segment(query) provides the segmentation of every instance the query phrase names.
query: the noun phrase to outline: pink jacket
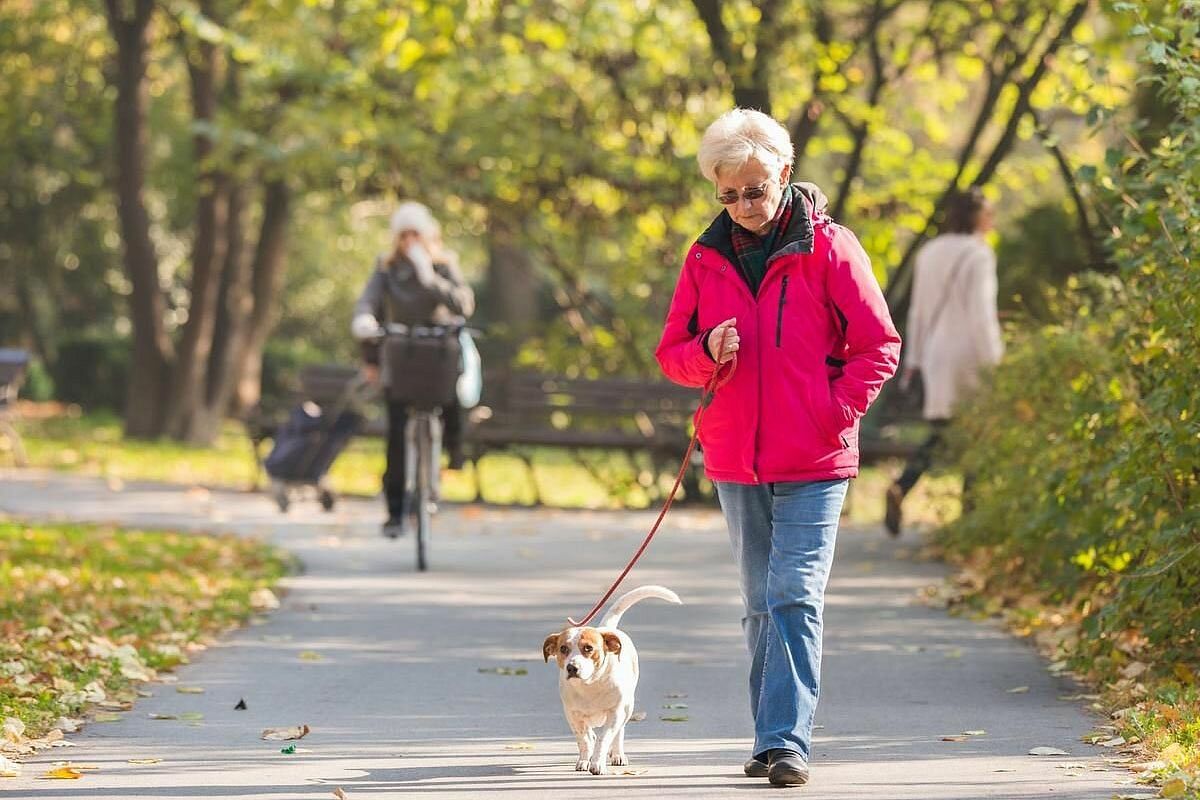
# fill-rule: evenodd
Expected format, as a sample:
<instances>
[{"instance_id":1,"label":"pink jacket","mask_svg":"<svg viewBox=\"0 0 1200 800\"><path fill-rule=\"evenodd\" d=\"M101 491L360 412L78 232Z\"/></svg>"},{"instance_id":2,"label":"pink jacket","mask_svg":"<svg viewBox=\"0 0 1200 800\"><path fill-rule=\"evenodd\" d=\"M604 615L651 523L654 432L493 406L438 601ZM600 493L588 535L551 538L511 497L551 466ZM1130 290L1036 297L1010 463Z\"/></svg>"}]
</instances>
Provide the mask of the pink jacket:
<instances>
[{"instance_id":1,"label":"pink jacket","mask_svg":"<svg viewBox=\"0 0 1200 800\"><path fill-rule=\"evenodd\" d=\"M739 364L731 381L719 390L702 418L700 439L709 478L743 484L840 479L858 475L858 422L899 364L900 340L866 254L852 233L825 215L825 197L814 185L794 186L796 207L755 298L740 273L730 236L732 221L724 211L687 253L655 355L665 375L674 382L695 387L704 386L716 367L702 340L713 327L734 316L740 337Z\"/></svg>"}]
</instances>

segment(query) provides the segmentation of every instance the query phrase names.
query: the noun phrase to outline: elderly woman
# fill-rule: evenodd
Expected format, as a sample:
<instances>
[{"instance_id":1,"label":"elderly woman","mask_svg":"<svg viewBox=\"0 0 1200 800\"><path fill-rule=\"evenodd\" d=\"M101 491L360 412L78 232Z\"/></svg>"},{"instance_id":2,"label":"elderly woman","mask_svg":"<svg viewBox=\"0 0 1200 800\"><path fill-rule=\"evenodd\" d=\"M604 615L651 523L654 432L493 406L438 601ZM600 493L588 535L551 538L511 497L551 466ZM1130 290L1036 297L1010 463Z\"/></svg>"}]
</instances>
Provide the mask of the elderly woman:
<instances>
[{"instance_id":1,"label":"elderly woman","mask_svg":"<svg viewBox=\"0 0 1200 800\"><path fill-rule=\"evenodd\" d=\"M737 355L736 371L704 412L700 433L707 476L714 482L729 531L745 607L743 627L751 657L749 690L756 739L744 773L784 786L807 783L814 712L818 700L823 601L848 479L858 474L858 422L898 365L900 341L866 254L852 233L825 215L826 199L813 184L790 184L793 147L786 129L758 111L735 109L718 118L703 135L698 154L700 170L714 185L716 200L725 207L687 253L656 354L664 374L679 384L700 387Z\"/></svg>"},{"instance_id":2,"label":"elderly woman","mask_svg":"<svg viewBox=\"0 0 1200 800\"><path fill-rule=\"evenodd\" d=\"M391 322L409 325L461 325L474 312L474 295L457 266L457 257L442 244L439 225L427 207L409 200L398 206L390 221L392 244L390 253L377 257L375 268L355 306L351 328L354 336L362 341L367 374L373 380L379 379L380 348L374 338L382 323ZM408 517L405 493L406 474L405 435L409 409L402 403L389 400L385 474L382 480L388 515L381 532L389 539L404 535ZM442 408L445 441L449 452L451 470L462 467L462 410L456 403ZM390 374L385 364L381 379L385 386L402 378Z\"/></svg>"}]
</instances>

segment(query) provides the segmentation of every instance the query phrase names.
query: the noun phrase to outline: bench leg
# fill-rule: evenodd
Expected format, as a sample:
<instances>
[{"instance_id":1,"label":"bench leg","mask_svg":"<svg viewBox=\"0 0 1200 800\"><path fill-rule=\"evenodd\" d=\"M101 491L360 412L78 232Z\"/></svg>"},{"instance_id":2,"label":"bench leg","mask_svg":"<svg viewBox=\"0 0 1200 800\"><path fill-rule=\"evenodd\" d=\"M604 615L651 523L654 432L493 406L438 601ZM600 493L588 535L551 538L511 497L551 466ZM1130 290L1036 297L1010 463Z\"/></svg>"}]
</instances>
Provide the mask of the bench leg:
<instances>
[{"instance_id":1,"label":"bench leg","mask_svg":"<svg viewBox=\"0 0 1200 800\"><path fill-rule=\"evenodd\" d=\"M264 473L264 468L261 453L261 446L262 440L251 438L250 443L255 465L254 471L249 488L249 492L258 492L262 485L262 480Z\"/></svg>"},{"instance_id":2,"label":"bench leg","mask_svg":"<svg viewBox=\"0 0 1200 800\"><path fill-rule=\"evenodd\" d=\"M10 442L13 452L15 464L19 467L23 467L27 466L27 458L21 437L12 423L8 415L6 414L0 416L0 430Z\"/></svg>"}]
</instances>

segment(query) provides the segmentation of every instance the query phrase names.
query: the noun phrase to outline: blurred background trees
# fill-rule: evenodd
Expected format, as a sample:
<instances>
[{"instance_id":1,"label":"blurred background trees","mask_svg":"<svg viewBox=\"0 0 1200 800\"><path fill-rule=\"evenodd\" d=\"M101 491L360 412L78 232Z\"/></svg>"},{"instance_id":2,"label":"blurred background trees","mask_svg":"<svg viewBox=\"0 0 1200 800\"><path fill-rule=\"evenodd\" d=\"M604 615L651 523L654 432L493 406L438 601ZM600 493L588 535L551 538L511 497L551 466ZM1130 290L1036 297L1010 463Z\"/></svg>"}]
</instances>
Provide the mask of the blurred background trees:
<instances>
[{"instance_id":1,"label":"blurred background trees","mask_svg":"<svg viewBox=\"0 0 1200 800\"><path fill-rule=\"evenodd\" d=\"M1107 267L1100 242L1108 226L1089 177L1110 173L1104 150L1116 134L1087 127L1091 107L1129 108L1139 66L1112 8L1085 0L695 0L383 2L379 0L14 0L0 7L1 125L0 282L0 340L33 349L57 398L123 410L128 435L208 442L225 415L240 413L300 361L353 359L347 310L386 239L386 216L397 198L415 197L432 205L479 292L486 358L572 374L657 374L651 354L683 251L717 210L693 160L700 133L710 120L736 102L768 109L794 131L800 176L824 186L836 216L860 234L897 313L903 312L911 252L934 228L938 208L952 187L980 183L999 203L1003 303L1022 314L1050 316L1044 294L1081 269Z\"/></svg>"}]
</instances>

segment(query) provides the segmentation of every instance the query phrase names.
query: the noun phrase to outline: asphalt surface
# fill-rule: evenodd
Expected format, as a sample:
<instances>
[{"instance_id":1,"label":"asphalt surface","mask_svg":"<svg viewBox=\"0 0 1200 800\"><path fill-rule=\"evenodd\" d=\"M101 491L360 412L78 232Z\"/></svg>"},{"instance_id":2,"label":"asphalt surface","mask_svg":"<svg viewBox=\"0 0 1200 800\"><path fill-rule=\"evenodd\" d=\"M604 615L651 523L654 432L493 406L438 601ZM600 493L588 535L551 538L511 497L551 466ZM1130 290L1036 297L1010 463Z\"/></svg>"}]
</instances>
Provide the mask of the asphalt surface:
<instances>
[{"instance_id":1,"label":"asphalt surface","mask_svg":"<svg viewBox=\"0 0 1200 800\"><path fill-rule=\"evenodd\" d=\"M204 687L205 694L179 694L171 684L149 684L153 694L113 723L93 723L69 737L76 747L44 751L26 764L22 778L0 780L0 798L237 798L241 800L333 797L338 787L350 798L472 798L651 797L734 798L762 790L833 799L1111 798L1120 792L1140 796L1128 773L1104 761L1114 754L1079 741L1098 722L1067 679L1052 676L1031 648L992 624L963 620L917 602L917 591L945 575L942 566L916 560L916 540L891 541L876 529L843 529L827 600L823 685L809 786L781 791L740 774L751 743L738 591L722 520L714 510L675 510L625 587L657 582L679 593L683 607L647 601L626 613L622 626L638 644L643 672L637 698L646 720L629 725L626 746L632 765L600 777L574 772L575 746L558 702L555 668L542 663L541 643L567 616L584 614L641 540L653 514L448 507L437 518L431 572L415 573L412 539L389 542L378 537L379 506L365 501L344 501L330 514L304 501L282 516L266 496L155 485L110 486L98 479L25 471L0 472L0 513L27 518L114 522L129 526L230 531L267 538L299 555L305 570L285 581L281 608L198 655L177 673L178 685ZM265 727L310 725L293 755L258 737ZM39 780L53 760L98 766L76 781ZM1067 757L1033 757L1027 752L1038 745L1062 748ZM151 714L201 713L204 719L154 720Z\"/></svg>"}]
</instances>

